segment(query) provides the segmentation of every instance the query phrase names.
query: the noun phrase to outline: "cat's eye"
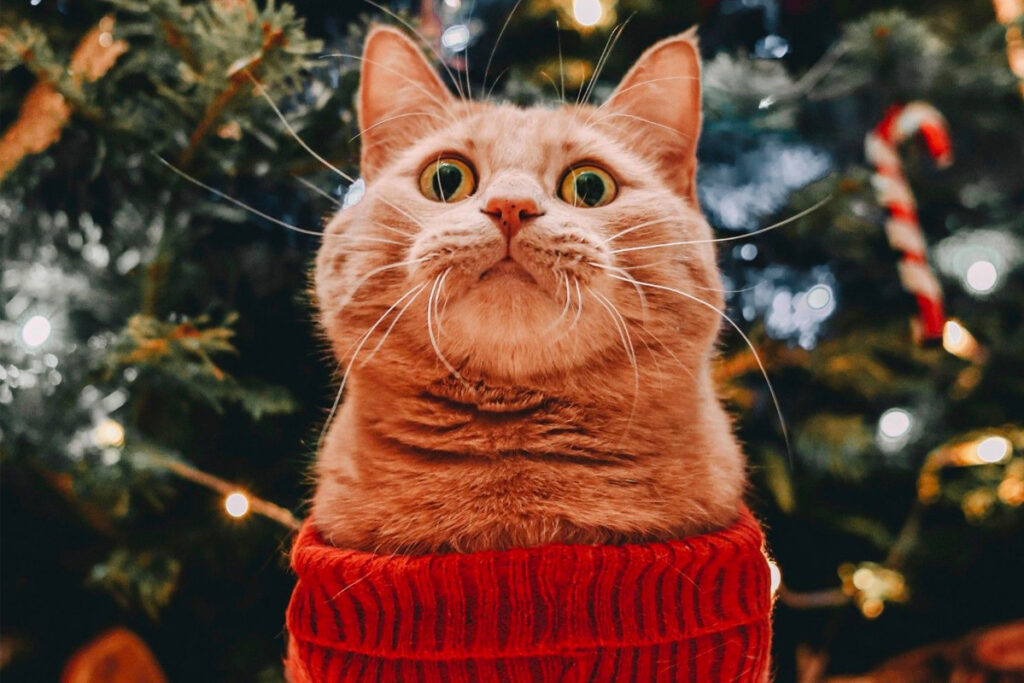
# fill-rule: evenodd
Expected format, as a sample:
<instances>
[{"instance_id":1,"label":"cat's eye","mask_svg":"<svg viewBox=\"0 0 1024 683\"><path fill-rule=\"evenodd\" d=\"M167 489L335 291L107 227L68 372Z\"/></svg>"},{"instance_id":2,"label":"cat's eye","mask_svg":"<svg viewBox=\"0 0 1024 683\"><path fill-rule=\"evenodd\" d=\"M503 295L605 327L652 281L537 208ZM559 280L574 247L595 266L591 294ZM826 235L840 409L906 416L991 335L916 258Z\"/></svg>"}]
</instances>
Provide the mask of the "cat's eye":
<instances>
[{"instance_id":1,"label":"cat's eye","mask_svg":"<svg viewBox=\"0 0 1024 683\"><path fill-rule=\"evenodd\" d=\"M444 202L455 202L464 199L472 194L476 188L476 180L473 172L467 163L456 157L442 157L427 165L421 173L419 181L420 190L424 196L435 201Z\"/></svg>"},{"instance_id":2,"label":"cat's eye","mask_svg":"<svg viewBox=\"0 0 1024 683\"><path fill-rule=\"evenodd\" d=\"M594 165L585 164L572 167L567 171L559 186L559 196L565 201L575 206L592 208L606 205L614 199L617 193L617 186L611 175L603 169Z\"/></svg>"}]
</instances>

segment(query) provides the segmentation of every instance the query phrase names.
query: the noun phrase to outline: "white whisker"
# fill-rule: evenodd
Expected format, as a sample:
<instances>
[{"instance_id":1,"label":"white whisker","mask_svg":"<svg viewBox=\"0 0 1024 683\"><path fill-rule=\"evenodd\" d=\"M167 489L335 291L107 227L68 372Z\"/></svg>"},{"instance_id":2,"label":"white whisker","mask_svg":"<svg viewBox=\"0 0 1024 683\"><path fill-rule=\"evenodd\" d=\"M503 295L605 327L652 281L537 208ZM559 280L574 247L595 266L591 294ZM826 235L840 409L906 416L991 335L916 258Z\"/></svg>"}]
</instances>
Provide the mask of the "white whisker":
<instances>
[{"instance_id":1,"label":"white whisker","mask_svg":"<svg viewBox=\"0 0 1024 683\"><path fill-rule=\"evenodd\" d=\"M292 231L302 234L320 237L335 237L331 235L325 235L321 232L298 227L269 215L199 180L173 165L158 154L153 153L157 160L179 176L199 187L210 192L223 199L263 219Z\"/></svg>"},{"instance_id":2,"label":"white whisker","mask_svg":"<svg viewBox=\"0 0 1024 683\"><path fill-rule=\"evenodd\" d=\"M297 175L293 174L293 177L309 189L327 199L333 204L339 208L343 206L343 202L338 199L309 181Z\"/></svg>"},{"instance_id":3,"label":"white whisker","mask_svg":"<svg viewBox=\"0 0 1024 683\"><path fill-rule=\"evenodd\" d=\"M309 146L297 133L262 85L247 71L244 72L252 82L254 86L254 90L267 102L292 138L306 151L315 159L341 177L351 183L356 180L352 177L339 169L328 161Z\"/></svg>"},{"instance_id":4,"label":"white whisker","mask_svg":"<svg viewBox=\"0 0 1024 683\"><path fill-rule=\"evenodd\" d=\"M573 279L577 295L578 304L577 311L571 326L575 328L578 324L582 314L583 306L583 300L579 278L575 276Z\"/></svg>"},{"instance_id":5,"label":"white whisker","mask_svg":"<svg viewBox=\"0 0 1024 683\"><path fill-rule=\"evenodd\" d=\"M444 118L428 112L412 112L399 114L386 118L371 125L362 130L348 140L349 144L367 132L377 127L399 119L413 117L422 117L424 116L437 119L444 121Z\"/></svg>"},{"instance_id":6,"label":"white whisker","mask_svg":"<svg viewBox=\"0 0 1024 683\"><path fill-rule=\"evenodd\" d=\"M677 217L664 217L666 218L657 219L641 223L622 230L615 234L603 240L601 244L606 244L636 230L658 224L675 220L678 220Z\"/></svg>"},{"instance_id":7,"label":"white whisker","mask_svg":"<svg viewBox=\"0 0 1024 683\"><path fill-rule=\"evenodd\" d=\"M560 22L558 18L555 19L556 29L556 36L558 52L559 64L560 81L561 101L562 105L566 105L565 96L565 76L563 55L561 37Z\"/></svg>"},{"instance_id":8,"label":"white whisker","mask_svg":"<svg viewBox=\"0 0 1024 683\"><path fill-rule=\"evenodd\" d=\"M640 299L644 320L647 316L647 301L638 281L626 271L621 268L614 266L610 266L593 262L588 262L591 266L614 273L620 273L628 281L632 283ZM622 276L616 279L623 279Z\"/></svg>"},{"instance_id":9,"label":"white whisker","mask_svg":"<svg viewBox=\"0 0 1024 683\"><path fill-rule=\"evenodd\" d=\"M378 221L372 220L370 222L375 225L381 228L405 237L412 237L415 233L404 231L394 227Z\"/></svg>"},{"instance_id":10,"label":"white whisker","mask_svg":"<svg viewBox=\"0 0 1024 683\"><path fill-rule=\"evenodd\" d=\"M373 358L383 345L403 315L419 296L426 288L428 284L424 283L416 287L416 293L406 303L393 318L391 323L382 336L380 340L363 362L363 366Z\"/></svg>"},{"instance_id":11,"label":"white whisker","mask_svg":"<svg viewBox=\"0 0 1024 683\"><path fill-rule=\"evenodd\" d=\"M498 46L509 25L512 18L521 4L522 0L516 0L507 17L493 45L488 59L486 63L485 70L483 76L482 90L487 91L487 77Z\"/></svg>"},{"instance_id":12,"label":"white whisker","mask_svg":"<svg viewBox=\"0 0 1024 683\"><path fill-rule=\"evenodd\" d=\"M663 81L678 80L700 80L696 77L690 76L676 76L674 77L664 77L646 80L632 85L620 90L616 90L611 97L596 108L585 121L586 124L591 123L593 116L600 112L612 102L620 96L636 88Z\"/></svg>"},{"instance_id":13,"label":"white whisker","mask_svg":"<svg viewBox=\"0 0 1024 683\"><path fill-rule=\"evenodd\" d=\"M577 101L577 106L588 102L610 55L633 15L631 15L614 30L610 34L604 50L596 65L593 73L584 93Z\"/></svg>"},{"instance_id":14,"label":"white whisker","mask_svg":"<svg viewBox=\"0 0 1024 683\"><path fill-rule=\"evenodd\" d=\"M346 308L354 299L357 292L376 274L400 267L415 265L433 258L433 255L428 255L420 258L390 263L385 265L371 270L362 277L351 290L347 298L339 305L339 310Z\"/></svg>"},{"instance_id":15,"label":"white whisker","mask_svg":"<svg viewBox=\"0 0 1024 683\"><path fill-rule=\"evenodd\" d=\"M612 250L611 253L622 253L675 246L703 244L711 244L746 239L783 227L798 220L819 209L833 199L831 194L812 206L786 219L767 227L748 233L721 238L679 241L652 245L643 245Z\"/></svg>"},{"instance_id":16,"label":"white whisker","mask_svg":"<svg viewBox=\"0 0 1024 683\"><path fill-rule=\"evenodd\" d=\"M663 129L688 141L693 139L689 136L674 128L639 116L622 112L609 112L602 115L599 121L609 118L615 118L615 117L631 119Z\"/></svg>"},{"instance_id":17,"label":"white whisker","mask_svg":"<svg viewBox=\"0 0 1024 683\"><path fill-rule=\"evenodd\" d=\"M639 371L635 349L625 320L614 304L603 295L591 287L587 287L588 292L602 305L609 314L618 331L628 358L633 370L634 380L634 393L629 417L621 438L625 438L631 428L638 405L639 395Z\"/></svg>"},{"instance_id":18,"label":"white whisker","mask_svg":"<svg viewBox=\"0 0 1024 683\"><path fill-rule=\"evenodd\" d=\"M414 291L418 294L426 287L425 283L416 288L410 289L391 305L363 335L356 342L354 351L341 380L338 391L327 419L321 431L317 444L317 451L321 448L326 434L340 404L341 398L356 359L360 351L375 330L398 305ZM342 355L347 355L347 351Z\"/></svg>"},{"instance_id":19,"label":"white whisker","mask_svg":"<svg viewBox=\"0 0 1024 683\"><path fill-rule=\"evenodd\" d=\"M764 365L753 344L737 323L730 317L716 307L700 298L678 289L666 286L640 281L641 285L674 293L684 297L714 311L726 321L739 334L750 349L765 381L776 411L788 452L791 452L788 430L777 395ZM609 277L622 279L613 274Z\"/></svg>"},{"instance_id":20,"label":"white whisker","mask_svg":"<svg viewBox=\"0 0 1024 683\"><path fill-rule=\"evenodd\" d=\"M436 355L441 362L450 373L457 378L464 381L463 377L453 365L449 362L440 349L438 341L434 331L433 322L436 317L436 312L437 300L439 292L439 284L442 276L439 276L434 279L427 305L427 329L429 338ZM448 268L443 275L445 275L451 270Z\"/></svg>"}]
</instances>

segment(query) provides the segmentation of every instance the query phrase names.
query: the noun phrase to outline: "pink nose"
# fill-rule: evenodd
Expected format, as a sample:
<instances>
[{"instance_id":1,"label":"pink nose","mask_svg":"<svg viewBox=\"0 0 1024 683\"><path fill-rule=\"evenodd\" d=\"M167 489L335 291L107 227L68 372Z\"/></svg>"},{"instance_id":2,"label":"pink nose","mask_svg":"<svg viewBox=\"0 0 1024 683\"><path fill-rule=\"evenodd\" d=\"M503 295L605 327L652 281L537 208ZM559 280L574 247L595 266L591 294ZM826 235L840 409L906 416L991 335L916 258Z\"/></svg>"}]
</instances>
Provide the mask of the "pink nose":
<instances>
[{"instance_id":1,"label":"pink nose","mask_svg":"<svg viewBox=\"0 0 1024 683\"><path fill-rule=\"evenodd\" d=\"M500 228L509 242L518 233L527 219L541 215L536 202L528 198L507 199L503 198L494 198L489 200L483 212L496 218Z\"/></svg>"}]
</instances>

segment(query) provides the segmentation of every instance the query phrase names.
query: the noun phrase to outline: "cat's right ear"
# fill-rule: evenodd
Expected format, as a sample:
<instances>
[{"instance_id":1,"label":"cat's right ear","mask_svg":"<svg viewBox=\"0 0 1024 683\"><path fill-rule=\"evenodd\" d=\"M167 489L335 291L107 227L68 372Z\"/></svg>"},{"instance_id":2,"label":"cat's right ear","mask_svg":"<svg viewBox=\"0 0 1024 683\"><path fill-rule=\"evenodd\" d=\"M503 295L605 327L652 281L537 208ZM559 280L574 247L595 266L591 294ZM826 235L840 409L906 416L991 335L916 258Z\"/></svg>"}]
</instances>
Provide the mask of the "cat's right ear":
<instances>
[{"instance_id":1,"label":"cat's right ear","mask_svg":"<svg viewBox=\"0 0 1024 683\"><path fill-rule=\"evenodd\" d=\"M395 152L409 146L423 134L424 128L445 119L452 96L417 45L401 31L388 26L376 26L369 31L364 46L358 104L361 145L361 175L369 180L387 163Z\"/></svg>"}]
</instances>

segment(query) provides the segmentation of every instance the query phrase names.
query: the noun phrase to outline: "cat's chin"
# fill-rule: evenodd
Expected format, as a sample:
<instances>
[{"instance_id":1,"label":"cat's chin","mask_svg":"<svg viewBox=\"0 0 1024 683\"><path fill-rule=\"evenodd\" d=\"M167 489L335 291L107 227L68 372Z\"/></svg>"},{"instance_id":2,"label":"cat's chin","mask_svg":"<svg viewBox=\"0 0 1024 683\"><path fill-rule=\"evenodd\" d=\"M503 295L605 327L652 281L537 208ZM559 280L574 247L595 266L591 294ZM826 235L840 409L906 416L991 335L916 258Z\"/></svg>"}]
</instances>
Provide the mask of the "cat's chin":
<instances>
[{"instance_id":1,"label":"cat's chin","mask_svg":"<svg viewBox=\"0 0 1024 683\"><path fill-rule=\"evenodd\" d=\"M537 283L533 276L519 263L510 257L506 257L483 272L480 277L480 281L511 280L517 280L529 284L537 285Z\"/></svg>"}]
</instances>

